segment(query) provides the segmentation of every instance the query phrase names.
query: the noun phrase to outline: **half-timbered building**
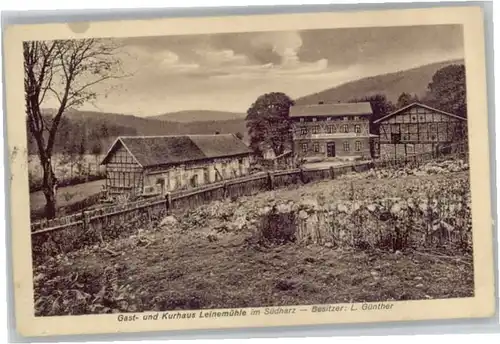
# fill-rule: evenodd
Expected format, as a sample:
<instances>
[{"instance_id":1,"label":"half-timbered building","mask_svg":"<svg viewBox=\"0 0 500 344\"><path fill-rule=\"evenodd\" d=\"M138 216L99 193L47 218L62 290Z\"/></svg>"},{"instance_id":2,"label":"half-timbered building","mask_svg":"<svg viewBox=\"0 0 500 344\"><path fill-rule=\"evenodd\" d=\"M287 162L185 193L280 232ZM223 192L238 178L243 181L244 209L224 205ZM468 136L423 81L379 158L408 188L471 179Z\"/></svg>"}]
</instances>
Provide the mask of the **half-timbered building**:
<instances>
[{"instance_id":1,"label":"half-timbered building","mask_svg":"<svg viewBox=\"0 0 500 344\"><path fill-rule=\"evenodd\" d=\"M251 149L233 134L219 134L215 135L152 136L136 136L118 137L112 145L102 162L106 167L106 189L110 195L123 194L136 195L144 195L161 194L170 191L193 187L249 174Z\"/></svg>"},{"instance_id":2,"label":"half-timbered building","mask_svg":"<svg viewBox=\"0 0 500 344\"><path fill-rule=\"evenodd\" d=\"M379 129L379 146L381 158L404 158L413 156L420 153L435 152L441 147L451 146L450 144L462 142L466 136L467 124L465 118L433 108L423 104L417 103L413 103L387 115L373 122Z\"/></svg>"},{"instance_id":3,"label":"half-timbered building","mask_svg":"<svg viewBox=\"0 0 500 344\"><path fill-rule=\"evenodd\" d=\"M370 118L372 114L372 109L369 102L360 102L358 103L343 103L296 105L290 108L294 155L302 159L321 159L332 160L339 159L372 158L372 144L371 139L376 136L370 133Z\"/></svg>"}]
</instances>

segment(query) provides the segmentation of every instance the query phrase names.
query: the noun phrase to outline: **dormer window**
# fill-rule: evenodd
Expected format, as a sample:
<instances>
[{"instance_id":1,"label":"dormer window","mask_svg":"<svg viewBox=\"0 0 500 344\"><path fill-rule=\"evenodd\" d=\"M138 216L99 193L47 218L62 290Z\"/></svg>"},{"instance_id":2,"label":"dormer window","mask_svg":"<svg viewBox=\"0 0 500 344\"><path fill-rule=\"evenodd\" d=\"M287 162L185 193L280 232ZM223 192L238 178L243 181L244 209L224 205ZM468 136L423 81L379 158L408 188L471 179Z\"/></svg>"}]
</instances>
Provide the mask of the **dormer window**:
<instances>
[{"instance_id":1,"label":"dormer window","mask_svg":"<svg viewBox=\"0 0 500 344\"><path fill-rule=\"evenodd\" d=\"M355 125L354 130L355 128L355 133L361 133L361 129L360 125Z\"/></svg>"},{"instance_id":2,"label":"dormer window","mask_svg":"<svg viewBox=\"0 0 500 344\"><path fill-rule=\"evenodd\" d=\"M346 121L348 120L348 117L343 117L343 120Z\"/></svg>"},{"instance_id":3,"label":"dormer window","mask_svg":"<svg viewBox=\"0 0 500 344\"><path fill-rule=\"evenodd\" d=\"M342 125L342 132L344 133L348 133L348 125L346 124L347 125Z\"/></svg>"},{"instance_id":4,"label":"dormer window","mask_svg":"<svg viewBox=\"0 0 500 344\"><path fill-rule=\"evenodd\" d=\"M304 122L304 118L300 118L299 120L300 122Z\"/></svg>"},{"instance_id":5,"label":"dormer window","mask_svg":"<svg viewBox=\"0 0 500 344\"><path fill-rule=\"evenodd\" d=\"M317 121L317 118L313 118L312 121L315 122Z\"/></svg>"},{"instance_id":6,"label":"dormer window","mask_svg":"<svg viewBox=\"0 0 500 344\"><path fill-rule=\"evenodd\" d=\"M331 121L331 117L327 117L327 121Z\"/></svg>"}]
</instances>

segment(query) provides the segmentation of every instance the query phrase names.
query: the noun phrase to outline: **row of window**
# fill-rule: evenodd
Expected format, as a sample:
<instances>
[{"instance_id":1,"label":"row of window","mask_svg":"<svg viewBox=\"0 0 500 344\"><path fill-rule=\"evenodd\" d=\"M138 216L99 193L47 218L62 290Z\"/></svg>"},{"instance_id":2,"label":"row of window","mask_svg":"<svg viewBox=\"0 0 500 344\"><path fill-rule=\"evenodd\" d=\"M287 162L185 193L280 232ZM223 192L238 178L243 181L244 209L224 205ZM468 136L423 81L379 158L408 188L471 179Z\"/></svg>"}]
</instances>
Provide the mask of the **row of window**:
<instances>
[{"instance_id":1,"label":"row of window","mask_svg":"<svg viewBox=\"0 0 500 344\"><path fill-rule=\"evenodd\" d=\"M336 133L336 127L332 125L326 127L326 133L330 134L335 133ZM349 131L349 126L347 125L342 125L340 128L340 132L343 133L348 133ZM311 129L312 134L318 134L320 131L320 127L318 126L313 126ZM359 125L355 125L354 128L354 133L361 133L361 126ZM308 134L309 130L305 127L301 127L301 134L304 135Z\"/></svg>"},{"instance_id":2,"label":"row of window","mask_svg":"<svg viewBox=\"0 0 500 344\"><path fill-rule=\"evenodd\" d=\"M362 142L360 141L355 141L355 151L361 151L362 149ZM313 143L313 150L315 153L319 153L320 151L320 147L319 143ZM350 151L350 143L346 141L346 142L343 143L343 148L346 152ZM302 149L303 153L306 153L308 151L309 145L308 143L303 143L302 145Z\"/></svg>"},{"instance_id":3,"label":"row of window","mask_svg":"<svg viewBox=\"0 0 500 344\"><path fill-rule=\"evenodd\" d=\"M392 120L406 122L410 121L411 122L417 122L417 117L419 122L424 122L437 121L441 122L443 121L448 122L452 122L457 121L448 116L436 113L426 112L426 110L418 110L418 117L415 112L403 114L397 116Z\"/></svg>"},{"instance_id":4,"label":"row of window","mask_svg":"<svg viewBox=\"0 0 500 344\"><path fill-rule=\"evenodd\" d=\"M358 116L344 116L342 119L345 121L349 121L347 120L353 121L358 120L361 118ZM302 117L298 120L300 120L300 122L304 122L305 120L306 119ZM316 117L312 117L312 121L315 122L317 121L317 119ZM332 117L327 117L326 119L327 121L331 121L332 119Z\"/></svg>"},{"instance_id":5,"label":"row of window","mask_svg":"<svg viewBox=\"0 0 500 344\"><path fill-rule=\"evenodd\" d=\"M425 132L426 133L415 134L411 134L391 133L391 141L394 143L398 143L401 141L436 141L440 140L443 141L447 141L452 139L452 136L437 136L439 135L429 133L429 134Z\"/></svg>"},{"instance_id":6,"label":"row of window","mask_svg":"<svg viewBox=\"0 0 500 344\"><path fill-rule=\"evenodd\" d=\"M108 172L108 185L116 187L129 187L136 186L142 182L142 174L135 172L128 172L122 171L124 172Z\"/></svg>"},{"instance_id":7,"label":"row of window","mask_svg":"<svg viewBox=\"0 0 500 344\"><path fill-rule=\"evenodd\" d=\"M430 131L431 132L438 132L436 131L444 132L449 131L447 132L452 132L460 129L460 126L456 125L453 123L421 123L419 124L392 124L390 127L391 132L396 133L402 132L402 133L406 132L413 133ZM390 128L384 125L385 131Z\"/></svg>"}]
</instances>

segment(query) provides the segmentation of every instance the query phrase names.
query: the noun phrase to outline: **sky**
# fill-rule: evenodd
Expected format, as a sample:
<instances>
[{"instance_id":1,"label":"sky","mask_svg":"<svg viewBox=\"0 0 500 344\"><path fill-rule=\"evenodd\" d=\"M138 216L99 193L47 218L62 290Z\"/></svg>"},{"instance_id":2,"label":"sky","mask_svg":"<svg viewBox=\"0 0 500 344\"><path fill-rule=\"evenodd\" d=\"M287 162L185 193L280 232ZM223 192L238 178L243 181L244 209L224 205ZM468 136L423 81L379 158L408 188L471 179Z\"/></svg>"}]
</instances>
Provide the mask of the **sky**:
<instances>
[{"instance_id":1,"label":"sky","mask_svg":"<svg viewBox=\"0 0 500 344\"><path fill-rule=\"evenodd\" d=\"M121 61L121 67L127 77L104 82L93 87L99 97L91 104L85 104L79 109L87 110L149 116L184 110L213 110L245 112L260 95L269 92L283 92L294 98L320 91L360 78L404 70L431 63L464 58L462 28L458 25L331 29L303 31L235 33L130 38L113 40L120 47L115 57Z\"/></svg>"}]
</instances>

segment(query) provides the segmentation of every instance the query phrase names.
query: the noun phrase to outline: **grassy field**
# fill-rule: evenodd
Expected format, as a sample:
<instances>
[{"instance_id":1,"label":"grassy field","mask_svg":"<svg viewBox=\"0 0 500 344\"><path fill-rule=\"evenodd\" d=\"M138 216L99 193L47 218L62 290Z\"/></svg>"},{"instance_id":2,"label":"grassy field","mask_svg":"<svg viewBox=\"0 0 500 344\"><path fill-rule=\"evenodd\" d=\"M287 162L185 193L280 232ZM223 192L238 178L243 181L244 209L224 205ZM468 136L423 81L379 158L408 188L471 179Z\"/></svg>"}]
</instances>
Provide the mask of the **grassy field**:
<instances>
[{"instance_id":1,"label":"grassy field","mask_svg":"<svg viewBox=\"0 0 500 344\"><path fill-rule=\"evenodd\" d=\"M279 245L263 245L255 241L255 232L250 227L238 226L238 217L259 211L259 207L276 201L299 200L309 197L332 199L347 198L351 193L350 181L342 180L320 182L209 205L168 220L165 224L152 223L146 228L138 229L137 235L112 241L105 247L98 245L47 260L34 268L36 311L37 315L57 315L185 309L267 306L445 298L474 296L472 254L452 250L423 248L394 251L375 249L357 249L350 247L300 246L294 243ZM462 182L468 180L467 171L422 177L406 177L390 179L355 180L355 197L365 199L379 196L382 191L386 197L396 197L409 192L413 194L423 193L455 180Z\"/></svg>"},{"instance_id":2,"label":"grassy field","mask_svg":"<svg viewBox=\"0 0 500 344\"><path fill-rule=\"evenodd\" d=\"M57 195L57 205L59 209L82 201L88 197L98 194L102 190L102 186L105 185L106 180L99 180L86 183L58 188ZM33 213L39 213L45 208L45 197L42 191L38 191L30 194L30 211Z\"/></svg>"}]
</instances>

